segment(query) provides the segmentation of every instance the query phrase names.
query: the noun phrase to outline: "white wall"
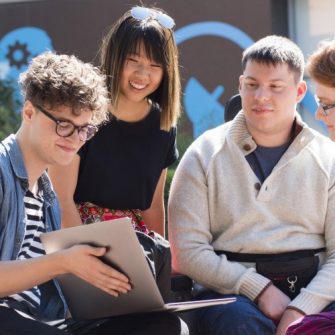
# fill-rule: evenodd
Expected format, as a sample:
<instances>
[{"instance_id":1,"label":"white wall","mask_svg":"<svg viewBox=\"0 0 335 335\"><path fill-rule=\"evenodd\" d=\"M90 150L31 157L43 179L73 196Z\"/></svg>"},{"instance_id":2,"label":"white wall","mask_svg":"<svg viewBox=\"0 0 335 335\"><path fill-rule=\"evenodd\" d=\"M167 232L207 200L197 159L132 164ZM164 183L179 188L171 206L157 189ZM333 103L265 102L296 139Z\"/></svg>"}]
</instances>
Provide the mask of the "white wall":
<instances>
[{"instance_id":1,"label":"white wall","mask_svg":"<svg viewBox=\"0 0 335 335\"><path fill-rule=\"evenodd\" d=\"M320 41L326 39L333 39L335 36L335 0L289 0L289 35L302 49L306 59L317 48ZM313 115L302 110L301 113L304 119L313 127L326 134L326 129L320 123L315 121ZM310 82L309 78L306 77L310 90L314 91L313 85Z\"/></svg>"},{"instance_id":2,"label":"white wall","mask_svg":"<svg viewBox=\"0 0 335 335\"><path fill-rule=\"evenodd\" d=\"M317 46L320 40L327 38L327 39L334 38L335 34L335 0L295 0L290 2L290 11L293 16L293 21L291 18L289 29L290 35L299 45L303 49L306 56L307 56L313 52Z\"/></svg>"}]
</instances>

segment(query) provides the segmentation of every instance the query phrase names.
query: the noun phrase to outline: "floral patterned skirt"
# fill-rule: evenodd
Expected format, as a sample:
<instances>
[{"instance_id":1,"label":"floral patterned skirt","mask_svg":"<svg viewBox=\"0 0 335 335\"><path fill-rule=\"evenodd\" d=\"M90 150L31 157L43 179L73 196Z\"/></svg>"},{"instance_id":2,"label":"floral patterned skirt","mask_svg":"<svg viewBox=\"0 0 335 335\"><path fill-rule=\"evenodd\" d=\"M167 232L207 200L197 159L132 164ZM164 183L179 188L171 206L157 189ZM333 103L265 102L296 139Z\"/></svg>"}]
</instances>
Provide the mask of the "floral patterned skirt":
<instances>
[{"instance_id":1,"label":"floral patterned skirt","mask_svg":"<svg viewBox=\"0 0 335 335\"><path fill-rule=\"evenodd\" d=\"M78 210L83 224L88 224L96 222L111 220L120 218L125 217L129 217L133 226L136 231L142 232L149 235L149 231L146 226L142 218L141 212L139 209L117 210L107 208L103 208L95 205L89 202L83 202L76 205Z\"/></svg>"}]
</instances>

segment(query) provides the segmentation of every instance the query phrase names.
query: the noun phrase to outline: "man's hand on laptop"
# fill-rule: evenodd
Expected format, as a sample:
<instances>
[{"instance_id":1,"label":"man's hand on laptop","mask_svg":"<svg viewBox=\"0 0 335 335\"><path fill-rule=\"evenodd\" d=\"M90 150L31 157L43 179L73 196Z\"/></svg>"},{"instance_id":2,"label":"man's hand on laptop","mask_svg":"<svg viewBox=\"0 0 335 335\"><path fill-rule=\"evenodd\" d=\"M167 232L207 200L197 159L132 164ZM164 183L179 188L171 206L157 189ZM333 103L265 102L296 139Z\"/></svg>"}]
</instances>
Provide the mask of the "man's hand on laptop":
<instances>
[{"instance_id":1,"label":"man's hand on laptop","mask_svg":"<svg viewBox=\"0 0 335 335\"><path fill-rule=\"evenodd\" d=\"M93 247L86 245L77 245L61 251L58 253L62 256L60 260L63 274L67 273L71 273L77 276L93 285L110 294L117 297L121 293L126 293L131 290L131 286L129 280L126 276L100 260L99 257L103 256L107 251L105 247Z\"/></svg>"}]
</instances>

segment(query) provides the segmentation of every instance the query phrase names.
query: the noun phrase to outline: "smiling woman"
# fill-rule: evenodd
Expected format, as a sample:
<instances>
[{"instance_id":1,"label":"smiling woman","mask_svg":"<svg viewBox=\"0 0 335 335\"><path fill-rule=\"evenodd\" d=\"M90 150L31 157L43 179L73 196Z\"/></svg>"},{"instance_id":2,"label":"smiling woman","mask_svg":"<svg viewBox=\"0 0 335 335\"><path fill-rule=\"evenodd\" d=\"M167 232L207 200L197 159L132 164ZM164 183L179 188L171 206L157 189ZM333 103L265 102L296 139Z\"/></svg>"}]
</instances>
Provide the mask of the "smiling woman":
<instances>
[{"instance_id":1,"label":"smiling woman","mask_svg":"<svg viewBox=\"0 0 335 335\"><path fill-rule=\"evenodd\" d=\"M169 243L163 238L165 230L164 191L167 169L179 157L176 145L176 125L180 112L180 78L178 64L178 53L173 32L174 20L160 9L154 8L135 7L128 11L114 24L102 43L101 52L101 68L105 75L110 97L109 121L100 128L98 133L80 149L79 153L71 164L65 168L59 167L50 169L50 173L61 202L62 212L62 223L65 227L126 216L130 217L142 245L151 259L149 263L154 265L153 269L158 285L164 298L168 301L170 292L170 275L171 269Z\"/></svg>"},{"instance_id":2,"label":"smiling woman","mask_svg":"<svg viewBox=\"0 0 335 335\"><path fill-rule=\"evenodd\" d=\"M324 122L328 129L330 138L335 142L335 40L330 41L323 41L320 46L309 58L307 64L307 71L315 85L316 98L319 104L316 114L316 118Z\"/></svg>"}]
</instances>

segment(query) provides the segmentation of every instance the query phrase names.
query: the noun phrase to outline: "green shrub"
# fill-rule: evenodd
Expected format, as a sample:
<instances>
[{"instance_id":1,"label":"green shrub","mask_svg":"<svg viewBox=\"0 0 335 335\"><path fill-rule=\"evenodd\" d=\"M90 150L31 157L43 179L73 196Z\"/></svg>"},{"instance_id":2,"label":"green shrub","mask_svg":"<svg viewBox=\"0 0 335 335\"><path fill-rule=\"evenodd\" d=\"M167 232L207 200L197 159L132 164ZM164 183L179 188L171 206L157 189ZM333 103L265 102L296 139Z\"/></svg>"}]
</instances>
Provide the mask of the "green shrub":
<instances>
[{"instance_id":1,"label":"green shrub","mask_svg":"<svg viewBox=\"0 0 335 335\"><path fill-rule=\"evenodd\" d=\"M19 106L19 102L15 98L15 92L14 87L12 82L8 81L0 80L0 140L2 140L10 134L16 132L20 124L20 116L17 112Z\"/></svg>"}]
</instances>

